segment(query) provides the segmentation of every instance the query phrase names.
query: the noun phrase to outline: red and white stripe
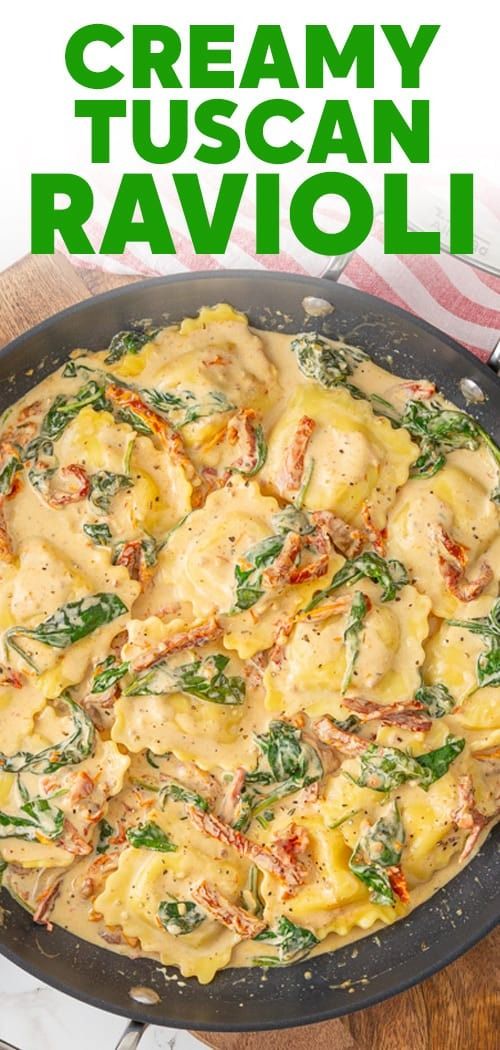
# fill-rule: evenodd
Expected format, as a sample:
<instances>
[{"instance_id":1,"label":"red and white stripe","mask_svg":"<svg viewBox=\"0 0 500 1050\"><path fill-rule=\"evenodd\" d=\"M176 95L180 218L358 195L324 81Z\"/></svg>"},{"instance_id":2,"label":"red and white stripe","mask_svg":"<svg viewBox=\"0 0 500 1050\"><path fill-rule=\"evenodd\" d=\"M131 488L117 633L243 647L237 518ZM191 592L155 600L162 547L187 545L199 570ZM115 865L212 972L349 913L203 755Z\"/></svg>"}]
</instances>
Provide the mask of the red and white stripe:
<instances>
[{"instance_id":1,"label":"red and white stripe","mask_svg":"<svg viewBox=\"0 0 500 1050\"><path fill-rule=\"evenodd\" d=\"M453 337L483 359L488 357L500 338L500 277L466 264L459 258L443 253L437 256L383 254L383 225L377 220L370 235L353 257L341 277L339 282L375 295L417 315ZM83 267L100 267L113 273L138 274L144 277L189 271L235 268L281 271L320 277L328 267L329 260L302 247L293 235L288 222L283 221L281 232L281 252L276 255L255 255L255 202L248 194L242 201L227 252L223 255L195 255L180 205L174 198L166 202L167 222L176 247L176 255L153 255L147 246L140 243L129 245L126 252L119 256L71 256ZM116 187L111 177L103 177L96 195L94 213L86 228L91 243L100 245L110 212ZM482 181L477 185L478 213L487 217L491 229L497 227L500 241L500 190ZM346 216L342 201L328 208L326 200L318 204L318 220L325 226L343 227ZM282 184L282 211L287 216L290 191ZM218 180L212 172L207 174L211 196L216 196Z\"/></svg>"},{"instance_id":2,"label":"red and white stripe","mask_svg":"<svg viewBox=\"0 0 500 1050\"><path fill-rule=\"evenodd\" d=\"M378 223L360 251L354 255L341 278L341 282L378 296L423 318L456 339L484 360L488 357L500 337L500 278L488 275L488 281L484 280L485 274L453 256L443 253L438 256L408 255L398 256L384 255L381 227Z\"/></svg>"}]
</instances>

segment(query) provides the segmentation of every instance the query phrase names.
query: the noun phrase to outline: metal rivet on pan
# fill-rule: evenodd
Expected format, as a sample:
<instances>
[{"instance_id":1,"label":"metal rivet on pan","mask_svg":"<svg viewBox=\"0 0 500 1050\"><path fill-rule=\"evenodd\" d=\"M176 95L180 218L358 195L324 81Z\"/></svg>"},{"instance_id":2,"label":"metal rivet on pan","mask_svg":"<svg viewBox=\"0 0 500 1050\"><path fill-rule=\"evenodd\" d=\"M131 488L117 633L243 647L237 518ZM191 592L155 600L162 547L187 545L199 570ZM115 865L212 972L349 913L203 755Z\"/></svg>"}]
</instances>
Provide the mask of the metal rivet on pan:
<instances>
[{"instance_id":1,"label":"metal rivet on pan","mask_svg":"<svg viewBox=\"0 0 500 1050\"><path fill-rule=\"evenodd\" d=\"M159 994L151 988L140 986L135 986L130 989L129 994L130 998L142 1004L149 1005L157 1004L160 1000Z\"/></svg>"},{"instance_id":2,"label":"metal rivet on pan","mask_svg":"<svg viewBox=\"0 0 500 1050\"><path fill-rule=\"evenodd\" d=\"M459 386L462 394L465 400L469 403L478 403L486 401L485 395L481 388L476 381L467 377L460 379Z\"/></svg>"},{"instance_id":3,"label":"metal rivet on pan","mask_svg":"<svg viewBox=\"0 0 500 1050\"><path fill-rule=\"evenodd\" d=\"M328 315L334 311L334 306L329 302L321 298L309 296L302 299L302 306L306 314L316 317Z\"/></svg>"}]
</instances>

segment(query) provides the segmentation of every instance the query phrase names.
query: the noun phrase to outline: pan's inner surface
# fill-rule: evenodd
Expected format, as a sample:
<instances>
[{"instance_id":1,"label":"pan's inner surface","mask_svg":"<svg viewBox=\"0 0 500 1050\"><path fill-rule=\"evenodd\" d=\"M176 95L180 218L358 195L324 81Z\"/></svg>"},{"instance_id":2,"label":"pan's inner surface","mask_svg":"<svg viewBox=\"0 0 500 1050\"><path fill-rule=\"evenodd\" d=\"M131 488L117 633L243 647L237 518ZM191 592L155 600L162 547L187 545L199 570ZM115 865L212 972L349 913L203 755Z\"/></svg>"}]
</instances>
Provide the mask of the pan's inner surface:
<instances>
[{"instance_id":1,"label":"pan's inner surface","mask_svg":"<svg viewBox=\"0 0 500 1050\"><path fill-rule=\"evenodd\" d=\"M494 838L489 839L470 867L434 898L396 926L336 952L287 969L271 971L225 971L207 988L183 981L147 960L135 962L112 956L57 929L49 938L32 925L29 917L7 900L0 938L6 954L66 990L121 1013L165 1023L202 1028L252 1028L302 1023L345 1012L397 991L446 962L493 924L495 915ZM431 378L460 407L467 408L458 385L465 376L480 384L487 399L471 412L498 438L498 423L494 418L494 396L499 393L495 378L452 344L385 305L327 283L288 277L230 274L223 277L197 277L148 283L86 303L49 322L17 342L1 356L3 408L56 367L77 346L103 347L115 331L143 317L166 323L196 312L200 305L225 300L248 313L253 325L285 331L320 330L331 337L341 337L366 349L378 362L404 376ZM161 998L157 1007L137 1008L128 997L131 986L153 986ZM335 310L318 319L305 312L301 301L308 295L320 296L335 304Z\"/></svg>"}]
</instances>

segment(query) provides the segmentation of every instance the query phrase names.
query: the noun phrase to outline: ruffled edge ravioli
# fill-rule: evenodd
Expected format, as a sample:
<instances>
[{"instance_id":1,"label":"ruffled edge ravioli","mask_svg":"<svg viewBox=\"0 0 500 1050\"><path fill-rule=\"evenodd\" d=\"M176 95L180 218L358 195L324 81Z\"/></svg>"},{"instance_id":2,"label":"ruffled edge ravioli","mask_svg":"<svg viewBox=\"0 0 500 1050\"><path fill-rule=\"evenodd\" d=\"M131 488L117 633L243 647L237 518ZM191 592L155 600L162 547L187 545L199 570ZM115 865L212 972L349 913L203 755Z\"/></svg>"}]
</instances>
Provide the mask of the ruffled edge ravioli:
<instances>
[{"instance_id":1,"label":"ruffled edge ravioli","mask_svg":"<svg viewBox=\"0 0 500 1050\"><path fill-rule=\"evenodd\" d=\"M0 586L3 591L5 626L35 627L66 604L100 592L112 593L120 597L126 607L126 612L65 649L51 647L30 640L24 647L35 656L41 673L37 675L17 653L8 653L8 659L19 673L44 697L56 698L67 688L81 683L94 663L99 663L108 653L112 640L125 625L130 611L140 591L140 585L130 577L126 567L111 564L111 553L106 549L82 544L71 557L44 539L34 536L24 542L19 551L18 566L15 573L6 575ZM3 640L4 660L7 655ZM38 572L40 583L36 584Z\"/></svg>"},{"instance_id":2,"label":"ruffled edge ravioli","mask_svg":"<svg viewBox=\"0 0 500 1050\"><path fill-rule=\"evenodd\" d=\"M143 951L159 958L164 965L177 965L184 977L196 976L201 984L210 982L217 971L229 963L234 948L241 938L208 916L193 932L178 936L168 933L156 917L161 900L189 898L191 884L202 877L212 884L228 899L237 903L248 879L249 863L188 825L175 803L169 803L164 812L152 811L152 818L167 834L177 849L168 853L159 853L140 848L127 847L120 856L118 870L108 877L104 891L96 898L95 906L107 925L121 927L127 936L139 938Z\"/></svg>"},{"instance_id":3,"label":"ruffled edge ravioli","mask_svg":"<svg viewBox=\"0 0 500 1050\"><path fill-rule=\"evenodd\" d=\"M244 686L243 702L230 705L211 703L186 693L176 692L164 694L120 696L114 707L115 719L112 729L112 738L134 754L149 748L154 754L161 755L171 751L181 762L195 762L204 770L210 771L216 768L233 770L241 766L252 767L256 756L254 733L263 730L266 721L261 689L253 688L244 675L245 667L234 651L226 650L221 639L202 647L184 649L171 660L171 665L182 665L217 654L227 657L228 663L224 670L226 675L239 677ZM182 620L174 620L167 624L154 616L143 621L130 621L129 626L129 642L123 651L124 658L129 659L141 651L141 644L156 645L185 630Z\"/></svg>"},{"instance_id":4,"label":"ruffled edge ravioli","mask_svg":"<svg viewBox=\"0 0 500 1050\"><path fill-rule=\"evenodd\" d=\"M255 606L244 612L231 612L236 596L235 566L245 562L245 555L253 546L276 532L271 517L281 509L275 498L263 495L257 482L244 480L236 476L221 489L209 494L203 508L194 511L175 532L161 554L154 583L147 597L148 608L152 611L167 604L189 603L195 618L204 619L215 613L220 616L224 629L224 644L229 649L234 649L243 660L272 645L279 624L295 614L321 585L322 579L287 587L278 591L275 598L270 591ZM333 553L324 576L325 581L342 563L342 557Z\"/></svg>"},{"instance_id":5,"label":"ruffled edge ravioli","mask_svg":"<svg viewBox=\"0 0 500 1050\"><path fill-rule=\"evenodd\" d=\"M457 707L453 713L453 720L462 732L466 731L469 735L473 753L487 753L489 749L498 749L500 742L500 688L492 686L478 687L476 668L478 658L485 649L485 639L465 628L443 622L426 646L426 659L423 671L424 681L430 685L443 682L456 701ZM491 597L484 595L460 610L460 617L464 622L489 615L492 604Z\"/></svg>"},{"instance_id":6,"label":"ruffled edge ravioli","mask_svg":"<svg viewBox=\"0 0 500 1050\"><path fill-rule=\"evenodd\" d=\"M455 541L465 546L467 553L467 572L472 578L483 558L493 568L493 579L486 589L492 596L497 593L500 574L500 552L498 548L498 511L490 497L489 478L485 476L483 457L477 452L477 470L473 469L472 453L464 451L465 462L461 467L457 452L434 477L426 479L412 478L402 488L389 515L387 531L387 548L389 557L397 558L405 564L417 587L431 599L434 613L440 617L462 617L460 603L448 589L440 569L435 530L437 526L443 527Z\"/></svg>"},{"instance_id":7,"label":"ruffled edge ravioli","mask_svg":"<svg viewBox=\"0 0 500 1050\"><path fill-rule=\"evenodd\" d=\"M152 343L138 355L129 355L113 369L117 375L139 377L142 385L177 394L189 391L205 408L200 418L182 427L183 440L197 463L211 463L217 460L216 452L229 418L240 408L252 409L260 414L268 411L280 397L281 391L277 369L266 354L259 333L250 328L246 317L225 303L212 308L202 308L197 316L184 319L180 326L171 326L161 331ZM206 407L215 391L221 402L217 410L210 414Z\"/></svg>"},{"instance_id":8,"label":"ruffled edge ravioli","mask_svg":"<svg viewBox=\"0 0 500 1050\"><path fill-rule=\"evenodd\" d=\"M348 521L364 525L363 508L367 509L373 524L378 530L384 528L388 511L394 501L397 489L407 480L410 466L418 454L418 450L405 429L394 429L388 420L375 416L369 404L351 397L349 393L337 387L327 391L311 384L298 386L270 436L268 458L262 473L262 481L283 499L292 499L295 493L290 490L283 467L300 419L308 416L315 425L307 447L306 462L311 472L303 499L304 506L311 510L331 510Z\"/></svg>"},{"instance_id":9,"label":"ruffled edge ravioli","mask_svg":"<svg viewBox=\"0 0 500 1050\"><path fill-rule=\"evenodd\" d=\"M305 709L311 717L327 713L342 721L350 713L342 705L342 697L362 696L385 705L413 696L420 683L420 670L425 658L423 644L429 632L428 619L431 603L412 586L404 586L394 602L380 603L379 587L363 579L358 585L335 592L334 598L352 598L356 590L360 590L372 603L364 622L359 655L355 663L350 684L343 693L341 687L346 669L346 653L343 638L350 610L315 623L314 614L299 617L283 649L278 665L271 661L264 674L267 709L288 718Z\"/></svg>"},{"instance_id":10,"label":"ruffled edge ravioli","mask_svg":"<svg viewBox=\"0 0 500 1050\"><path fill-rule=\"evenodd\" d=\"M57 446L62 465L79 460L90 473L106 470L119 474L129 474L132 487L116 494L111 501L109 520L113 532L129 539L138 534L145 532L162 540L170 529L191 509L192 485L186 473L185 465L167 449L157 448L149 436L136 433L128 423L117 422L110 413L103 411L96 412L90 406L83 409L65 431ZM89 513L86 507L85 521L98 521L103 518L97 511Z\"/></svg>"},{"instance_id":11,"label":"ruffled edge ravioli","mask_svg":"<svg viewBox=\"0 0 500 1050\"><path fill-rule=\"evenodd\" d=\"M130 764L130 757L122 753L112 740L103 740L96 734L95 746L91 755L75 765L62 766L58 771L45 775L45 794L54 799L52 805L59 808L79 836L88 829L88 807L92 802L100 820L105 816L109 799L118 795L124 786L126 774ZM75 860L75 852L64 848L64 828L61 843L50 842L41 835L39 841L30 842L10 836L1 840L2 855L7 862L22 865L27 868L67 867ZM22 739L21 750L33 754L58 743L68 735L68 717L59 715L52 706L46 705L33 722L33 730ZM0 810L23 816L20 806L22 801L15 773L0 772ZM33 798L40 793L40 784L44 776L28 772L21 773L23 786ZM77 779L89 777L92 783L92 790L89 796L83 795L77 799L71 794Z\"/></svg>"}]
</instances>

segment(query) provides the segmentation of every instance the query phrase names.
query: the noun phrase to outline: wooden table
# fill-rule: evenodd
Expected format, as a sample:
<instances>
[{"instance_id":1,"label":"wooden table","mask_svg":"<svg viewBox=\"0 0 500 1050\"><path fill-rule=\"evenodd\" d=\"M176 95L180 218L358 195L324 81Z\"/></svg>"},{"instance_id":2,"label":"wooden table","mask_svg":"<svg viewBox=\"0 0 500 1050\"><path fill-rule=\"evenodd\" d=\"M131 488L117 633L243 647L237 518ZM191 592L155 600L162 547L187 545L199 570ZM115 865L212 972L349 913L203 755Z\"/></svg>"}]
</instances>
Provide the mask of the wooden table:
<instances>
[{"instance_id":1,"label":"wooden table","mask_svg":"<svg viewBox=\"0 0 500 1050\"><path fill-rule=\"evenodd\" d=\"M420 985L381 1004L325 1024L278 1032L210 1035L195 1033L199 1039L217 1050L376 1050L500 1050L500 993L499 970L500 929L497 929L463 957ZM47 317L72 304L99 293L140 278L107 275L92 269L76 269L61 254L53 257L27 257L0 275L0 346Z\"/></svg>"}]
</instances>

